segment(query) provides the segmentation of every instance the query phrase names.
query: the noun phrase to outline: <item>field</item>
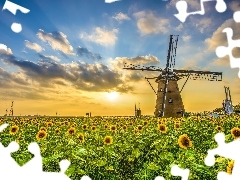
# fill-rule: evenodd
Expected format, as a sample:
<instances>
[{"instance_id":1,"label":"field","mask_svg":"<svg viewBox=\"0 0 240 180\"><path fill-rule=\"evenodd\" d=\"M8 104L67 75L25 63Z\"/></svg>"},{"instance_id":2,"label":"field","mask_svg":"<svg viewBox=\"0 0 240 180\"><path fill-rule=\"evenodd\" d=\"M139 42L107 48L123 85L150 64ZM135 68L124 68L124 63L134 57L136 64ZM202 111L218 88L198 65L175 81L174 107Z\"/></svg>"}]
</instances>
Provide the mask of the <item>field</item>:
<instances>
[{"instance_id":1,"label":"field","mask_svg":"<svg viewBox=\"0 0 240 180\"><path fill-rule=\"evenodd\" d=\"M172 119L174 118L156 118L147 116L139 118L131 117L87 117L67 118L41 117L31 118L19 117L11 118L3 117L0 124L7 123L10 125L0 134L0 141L5 147L12 141L17 141L20 145L20 150L11 155L20 165L24 164L34 156L27 151L28 144L37 141L40 147L43 159L43 165L44 171L55 172L59 171L59 161L66 159L70 160L71 164L66 173L71 179L79 179L86 174L94 180L123 180L153 180L157 176L162 176L166 179L180 179L182 178L172 176L170 172L171 166L175 164L182 168L186 168L190 169L190 174L189 179L216 179L218 171L224 171L231 173L233 162L229 159L217 156L215 165L211 167L205 166L204 161L208 149L216 148L217 144L214 139L214 135L219 132L225 133L226 142L232 141L240 136L239 122L240 116L234 115L215 118L191 116L186 118Z\"/></svg>"}]
</instances>

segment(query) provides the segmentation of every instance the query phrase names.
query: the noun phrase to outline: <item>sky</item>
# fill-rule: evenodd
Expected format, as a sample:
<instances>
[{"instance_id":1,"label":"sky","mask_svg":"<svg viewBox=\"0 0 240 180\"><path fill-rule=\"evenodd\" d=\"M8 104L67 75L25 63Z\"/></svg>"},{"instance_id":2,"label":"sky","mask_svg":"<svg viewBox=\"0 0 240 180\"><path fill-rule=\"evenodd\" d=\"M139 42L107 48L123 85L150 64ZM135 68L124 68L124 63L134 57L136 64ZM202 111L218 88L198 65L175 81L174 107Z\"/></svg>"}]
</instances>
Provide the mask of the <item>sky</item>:
<instances>
[{"instance_id":1,"label":"sky","mask_svg":"<svg viewBox=\"0 0 240 180\"><path fill-rule=\"evenodd\" d=\"M219 59L214 50L219 46L228 46L226 34L221 31L227 27L233 28L233 39L237 39L240 35L240 23L236 23L233 19L233 12L240 10L240 2L236 0L230 1L225 0L227 7L226 12L220 13L215 9L216 1L204 2L205 15L189 15L184 23L173 15L178 13L176 6L177 0L123 0L106 4L104 0L60 0L56 1L46 0L10 0L14 3L30 10L27 14L18 10L15 15L8 10L3 8L5 0L0 0L0 6L2 10L0 14L0 45L6 49L0 49L0 115L4 115L10 108L13 100L14 115L32 115L37 114L42 115L83 116L90 111L93 116L110 116L115 115L124 116L134 115L134 104L141 108L143 115L153 115L156 101L156 96L144 77L157 77L160 72L134 71L123 69L124 63L148 66L152 65L163 68L166 64L169 39L171 34L179 36L175 69L216 71L223 73L223 81L188 80L181 94L186 112L192 112L209 111L222 106L222 102L225 97L224 86L229 86L234 106L240 102L240 79L238 75L239 68L230 68L229 55ZM200 11L201 7L199 0L187 0L188 12ZM16 33L11 28L12 23L18 23L22 25L22 32ZM234 57L240 58L240 48L234 48L232 52ZM177 82L181 89L186 78ZM157 90L157 84L151 79L152 86Z\"/></svg>"}]
</instances>

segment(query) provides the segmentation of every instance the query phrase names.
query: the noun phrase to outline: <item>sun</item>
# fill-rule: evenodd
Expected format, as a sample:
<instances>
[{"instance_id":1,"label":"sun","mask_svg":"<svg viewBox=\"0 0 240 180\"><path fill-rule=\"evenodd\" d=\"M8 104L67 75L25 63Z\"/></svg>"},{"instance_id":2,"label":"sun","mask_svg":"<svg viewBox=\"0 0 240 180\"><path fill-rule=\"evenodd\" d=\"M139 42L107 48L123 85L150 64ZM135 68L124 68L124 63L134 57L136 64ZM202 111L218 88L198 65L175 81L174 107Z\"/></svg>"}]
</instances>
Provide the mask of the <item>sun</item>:
<instances>
[{"instance_id":1,"label":"sun","mask_svg":"<svg viewBox=\"0 0 240 180\"><path fill-rule=\"evenodd\" d=\"M107 96L110 101L112 101L116 100L119 94L117 94L119 93L114 91L112 92L107 93Z\"/></svg>"}]
</instances>

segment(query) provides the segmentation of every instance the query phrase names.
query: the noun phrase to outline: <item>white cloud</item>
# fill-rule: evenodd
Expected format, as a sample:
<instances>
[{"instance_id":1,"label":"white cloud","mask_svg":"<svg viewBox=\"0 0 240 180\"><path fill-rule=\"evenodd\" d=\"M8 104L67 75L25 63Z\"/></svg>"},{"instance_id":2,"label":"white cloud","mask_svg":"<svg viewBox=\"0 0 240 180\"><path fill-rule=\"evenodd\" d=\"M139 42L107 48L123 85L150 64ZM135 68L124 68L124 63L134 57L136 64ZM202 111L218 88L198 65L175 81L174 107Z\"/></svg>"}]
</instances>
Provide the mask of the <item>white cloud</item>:
<instances>
[{"instance_id":1,"label":"white cloud","mask_svg":"<svg viewBox=\"0 0 240 180\"><path fill-rule=\"evenodd\" d=\"M109 31L105 29L99 28L101 27L96 27L93 32L94 33L90 34L85 33L85 32L80 34L80 38L84 39L88 41L94 42L95 43L100 44L104 46L113 45L116 43L117 38L116 34L118 33L118 29L114 29L110 31Z\"/></svg>"},{"instance_id":2,"label":"white cloud","mask_svg":"<svg viewBox=\"0 0 240 180\"><path fill-rule=\"evenodd\" d=\"M120 22L126 20L130 20L130 19L127 15L122 13L121 11L120 13L119 13L112 17L114 19Z\"/></svg>"},{"instance_id":3,"label":"white cloud","mask_svg":"<svg viewBox=\"0 0 240 180\"><path fill-rule=\"evenodd\" d=\"M222 32L223 29L227 27L231 27L233 30L233 40L235 40L239 38L240 37L240 33L239 28L240 30L240 24L235 22L233 19L228 19L230 20L226 20L213 34L212 37L205 40L206 45L207 43L208 49L208 50L216 52L215 51L218 46L228 46L228 42L227 37L225 32ZM229 56L226 56L222 58L215 58L217 59L212 62L213 65L222 66L229 66L230 64ZM234 56L239 57L240 57L240 52L238 51L233 51Z\"/></svg>"},{"instance_id":4,"label":"white cloud","mask_svg":"<svg viewBox=\"0 0 240 180\"><path fill-rule=\"evenodd\" d=\"M10 48L9 48L4 44L0 44L0 54L5 54L9 55L13 53L12 52Z\"/></svg>"},{"instance_id":5,"label":"white cloud","mask_svg":"<svg viewBox=\"0 0 240 180\"><path fill-rule=\"evenodd\" d=\"M221 59L217 59L212 62L211 65L216 66L230 66L230 63L228 59L226 58L219 58Z\"/></svg>"},{"instance_id":6,"label":"white cloud","mask_svg":"<svg viewBox=\"0 0 240 180\"><path fill-rule=\"evenodd\" d=\"M228 19L230 20L226 20L213 34L212 37L205 40L206 44L208 45L208 49L210 50L214 50L215 51L218 46L228 46L227 37L226 38L226 33L222 32L223 29L229 27L231 27L233 30L233 39L238 39L240 37L240 33L239 28L240 30L240 24L235 22L233 19Z\"/></svg>"},{"instance_id":7,"label":"white cloud","mask_svg":"<svg viewBox=\"0 0 240 180\"><path fill-rule=\"evenodd\" d=\"M167 33L170 26L170 24L169 20L164 18L155 16L152 11L148 12L142 11L134 14L137 20L137 24L138 28L143 35L152 34Z\"/></svg>"},{"instance_id":8,"label":"white cloud","mask_svg":"<svg viewBox=\"0 0 240 180\"><path fill-rule=\"evenodd\" d=\"M198 30L202 33L204 33L205 30L209 30L210 25L213 23L211 19L209 18L202 18L201 20L196 23L196 27L200 29Z\"/></svg>"},{"instance_id":9,"label":"white cloud","mask_svg":"<svg viewBox=\"0 0 240 180\"><path fill-rule=\"evenodd\" d=\"M191 38L191 36L189 35L187 36L182 36L183 41L186 42L190 40Z\"/></svg>"},{"instance_id":10,"label":"white cloud","mask_svg":"<svg viewBox=\"0 0 240 180\"><path fill-rule=\"evenodd\" d=\"M174 29L177 31L181 31L183 28L183 24L182 23Z\"/></svg>"},{"instance_id":11,"label":"white cloud","mask_svg":"<svg viewBox=\"0 0 240 180\"><path fill-rule=\"evenodd\" d=\"M110 64L112 68L119 70L123 71L122 70L123 66L124 68L125 62L128 65L132 64L137 65L158 65L160 64L160 60L156 57L152 55L148 55L144 56L139 56L130 58L126 57L117 57L113 60L110 60L109 63Z\"/></svg>"},{"instance_id":12,"label":"white cloud","mask_svg":"<svg viewBox=\"0 0 240 180\"><path fill-rule=\"evenodd\" d=\"M40 29L37 34L38 38L45 42L48 42L52 48L52 49L61 51L62 52L69 55L74 55L73 51L73 47L72 47L67 39L67 37L64 33L60 32L46 33L42 30Z\"/></svg>"},{"instance_id":13,"label":"white cloud","mask_svg":"<svg viewBox=\"0 0 240 180\"><path fill-rule=\"evenodd\" d=\"M36 43L32 43L27 40L25 40L25 46L30 49L35 50L37 52L41 52L43 49L41 46Z\"/></svg>"},{"instance_id":14,"label":"white cloud","mask_svg":"<svg viewBox=\"0 0 240 180\"><path fill-rule=\"evenodd\" d=\"M55 61L58 61L59 63L60 59L58 57L54 56L50 55L52 56L44 56L51 59Z\"/></svg>"},{"instance_id":15,"label":"white cloud","mask_svg":"<svg viewBox=\"0 0 240 180\"><path fill-rule=\"evenodd\" d=\"M125 64L128 65L132 64L135 65L148 66L153 65L157 67L159 67L160 63L160 60L156 57L152 55L145 55L147 56L143 56L131 57L132 58L126 57L117 57L114 59L109 59L109 62L110 68L118 72L122 72L122 75L125 80L125 81L130 82L144 80L144 76L156 76L157 71L153 72L145 71L141 72L137 71L130 71L124 70L123 72L123 68Z\"/></svg>"}]
</instances>

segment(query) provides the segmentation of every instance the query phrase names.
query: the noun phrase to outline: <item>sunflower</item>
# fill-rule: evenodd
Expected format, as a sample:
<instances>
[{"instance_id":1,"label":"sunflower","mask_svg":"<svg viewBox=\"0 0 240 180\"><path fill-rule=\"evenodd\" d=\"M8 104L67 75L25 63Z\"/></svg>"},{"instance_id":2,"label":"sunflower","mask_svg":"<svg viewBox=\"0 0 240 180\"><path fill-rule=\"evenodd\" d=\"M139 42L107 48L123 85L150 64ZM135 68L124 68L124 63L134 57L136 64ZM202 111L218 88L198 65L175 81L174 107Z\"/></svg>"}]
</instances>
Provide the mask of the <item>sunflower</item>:
<instances>
[{"instance_id":1,"label":"sunflower","mask_svg":"<svg viewBox=\"0 0 240 180\"><path fill-rule=\"evenodd\" d=\"M175 123L174 125L174 129L179 130L180 128L180 123Z\"/></svg>"},{"instance_id":2,"label":"sunflower","mask_svg":"<svg viewBox=\"0 0 240 180\"><path fill-rule=\"evenodd\" d=\"M82 125L82 129L85 130L87 129L87 124L83 124L85 125Z\"/></svg>"},{"instance_id":3,"label":"sunflower","mask_svg":"<svg viewBox=\"0 0 240 180\"><path fill-rule=\"evenodd\" d=\"M57 129L55 129L54 134L56 134L56 135L60 133L60 131L57 127Z\"/></svg>"},{"instance_id":4,"label":"sunflower","mask_svg":"<svg viewBox=\"0 0 240 180\"><path fill-rule=\"evenodd\" d=\"M167 132L167 128L165 124L159 124L158 126L158 130L163 133L166 133Z\"/></svg>"},{"instance_id":5,"label":"sunflower","mask_svg":"<svg viewBox=\"0 0 240 180\"><path fill-rule=\"evenodd\" d=\"M93 131L97 130L96 129L96 126L92 126L91 129Z\"/></svg>"},{"instance_id":6,"label":"sunflower","mask_svg":"<svg viewBox=\"0 0 240 180\"><path fill-rule=\"evenodd\" d=\"M129 122L129 126L132 126L133 124L133 122Z\"/></svg>"},{"instance_id":7,"label":"sunflower","mask_svg":"<svg viewBox=\"0 0 240 180\"><path fill-rule=\"evenodd\" d=\"M144 128L140 125L138 125L137 129L140 131Z\"/></svg>"},{"instance_id":8,"label":"sunflower","mask_svg":"<svg viewBox=\"0 0 240 180\"><path fill-rule=\"evenodd\" d=\"M44 131L47 132L47 129L45 127L41 127L40 130L40 131Z\"/></svg>"},{"instance_id":9,"label":"sunflower","mask_svg":"<svg viewBox=\"0 0 240 180\"><path fill-rule=\"evenodd\" d=\"M235 126L232 130L231 128L231 133L233 138L235 139L240 137L240 129L236 127Z\"/></svg>"},{"instance_id":10,"label":"sunflower","mask_svg":"<svg viewBox=\"0 0 240 180\"><path fill-rule=\"evenodd\" d=\"M143 123L144 127L145 126L149 123L148 122L146 119Z\"/></svg>"},{"instance_id":11,"label":"sunflower","mask_svg":"<svg viewBox=\"0 0 240 180\"><path fill-rule=\"evenodd\" d=\"M54 124L52 122L48 122L46 123L47 127L50 127Z\"/></svg>"},{"instance_id":12,"label":"sunflower","mask_svg":"<svg viewBox=\"0 0 240 180\"><path fill-rule=\"evenodd\" d=\"M36 136L37 140L41 140L46 138L47 137L47 133L44 131L39 131Z\"/></svg>"},{"instance_id":13,"label":"sunflower","mask_svg":"<svg viewBox=\"0 0 240 180\"><path fill-rule=\"evenodd\" d=\"M11 127L10 130L10 134L13 135L17 133L19 129L19 127L15 125Z\"/></svg>"},{"instance_id":14,"label":"sunflower","mask_svg":"<svg viewBox=\"0 0 240 180\"><path fill-rule=\"evenodd\" d=\"M234 161L232 160L228 162L227 168L227 172L228 174L232 174L232 170L234 165Z\"/></svg>"},{"instance_id":15,"label":"sunflower","mask_svg":"<svg viewBox=\"0 0 240 180\"><path fill-rule=\"evenodd\" d=\"M109 145L111 145L113 141L112 137L110 136L106 136L104 139L104 144Z\"/></svg>"},{"instance_id":16,"label":"sunflower","mask_svg":"<svg viewBox=\"0 0 240 180\"><path fill-rule=\"evenodd\" d=\"M71 126L71 127L76 128L77 126L78 125L74 122Z\"/></svg>"},{"instance_id":17,"label":"sunflower","mask_svg":"<svg viewBox=\"0 0 240 180\"><path fill-rule=\"evenodd\" d=\"M138 135L139 133L138 129L134 128L136 129L133 130L135 135Z\"/></svg>"},{"instance_id":18,"label":"sunflower","mask_svg":"<svg viewBox=\"0 0 240 180\"><path fill-rule=\"evenodd\" d=\"M187 134L184 134L180 136L178 140L178 143L180 147L186 149L190 147L192 147L192 143Z\"/></svg>"},{"instance_id":19,"label":"sunflower","mask_svg":"<svg viewBox=\"0 0 240 180\"><path fill-rule=\"evenodd\" d=\"M108 124L105 124L104 127L104 129L108 129Z\"/></svg>"},{"instance_id":20,"label":"sunflower","mask_svg":"<svg viewBox=\"0 0 240 180\"><path fill-rule=\"evenodd\" d=\"M75 134L76 130L76 129L72 127L70 128L69 128L67 132L69 134L67 135L71 135Z\"/></svg>"},{"instance_id":21,"label":"sunflower","mask_svg":"<svg viewBox=\"0 0 240 180\"><path fill-rule=\"evenodd\" d=\"M116 132L117 128L116 125L112 125L110 128L110 129L112 132Z\"/></svg>"},{"instance_id":22,"label":"sunflower","mask_svg":"<svg viewBox=\"0 0 240 180\"><path fill-rule=\"evenodd\" d=\"M80 133L79 135L78 133L78 139L79 139L81 143L85 142L84 138L84 134Z\"/></svg>"},{"instance_id":23,"label":"sunflower","mask_svg":"<svg viewBox=\"0 0 240 180\"><path fill-rule=\"evenodd\" d=\"M214 128L218 131L222 131L224 129L220 126L216 126L218 127Z\"/></svg>"},{"instance_id":24,"label":"sunflower","mask_svg":"<svg viewBox=\"0 0 240 180\"><path fill-rule=\"evenodd\" d=\"M70 122L66 121L64 121L64 124L67 126L71 125L70 124Z\"/></svg>"},{"instance_id":25,"label":"sunflower","mask_svg":"<svg viewBox=\"0 0 240 180\"><path fill-rule=\"evenodd\" d=\"M159 118L158 123L159 125L164 123L164 121L160 119Z\"/></svg>"},{"instance_id":26,"label":"sunflower","mask_svg":"<svg viewBox=\"0 0 240 180\"><path fill-rule=\"evenodd\" d=\"M123 125L122 128L123 130L127 130L127 126L125 125Z\"/></svg>"}]
</instances>

